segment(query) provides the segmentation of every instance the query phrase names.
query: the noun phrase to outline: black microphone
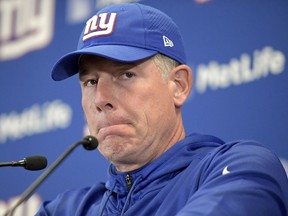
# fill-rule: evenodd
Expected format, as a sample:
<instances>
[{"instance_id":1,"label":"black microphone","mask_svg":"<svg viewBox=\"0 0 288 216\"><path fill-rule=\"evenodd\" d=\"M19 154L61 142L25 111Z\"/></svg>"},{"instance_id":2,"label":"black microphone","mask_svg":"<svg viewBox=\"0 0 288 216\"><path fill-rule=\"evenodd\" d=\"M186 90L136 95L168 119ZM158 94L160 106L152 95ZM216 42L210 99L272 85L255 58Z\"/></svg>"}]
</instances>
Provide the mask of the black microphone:
<instances>
[{"instance_id":1,"label":"black microphone","mask_svg":"<svg viewBox=\"0 0 288 216\"><path fill-rule=\"evenodd\" d=\"M98 141L95 137L91 136L87 136L82 140L77 142L71 146L61 155L57 158L51 166L30 185L30 187L25 190L14 205L6 211L5 216L12 216L17 207L23 202L28 199L28 198L48 176L48 175L52 173L55 168L70 154L73 150L81 144L82 144L85 149L88 150L93 150L97 148L98 146Z\"/></svg>"},{"instance_id":2,"label":"black microphone","mask_svg":"<svg viewBox=\"0 0 288 216\"><path fill-rule=\"evenodd\" d=\"M30 156L18 161L4 162L0 162L0 167L8 166L19 167L24 167L25 169L34 171L37 170L41 170L45 168L46 168L47 164L47 158L42 156Z\"/></svg>"}]
</instances>

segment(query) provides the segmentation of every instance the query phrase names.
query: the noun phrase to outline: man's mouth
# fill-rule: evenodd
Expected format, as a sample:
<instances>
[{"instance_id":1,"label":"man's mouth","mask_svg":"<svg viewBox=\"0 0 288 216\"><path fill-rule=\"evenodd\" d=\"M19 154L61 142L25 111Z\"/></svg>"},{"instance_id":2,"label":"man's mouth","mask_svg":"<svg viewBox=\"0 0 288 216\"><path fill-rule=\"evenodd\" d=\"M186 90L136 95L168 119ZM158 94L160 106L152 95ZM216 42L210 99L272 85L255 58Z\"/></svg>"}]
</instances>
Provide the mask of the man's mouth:
<instances>
[{"instance_id":1,"label":"man's mouth","mask_svg":"<svg viewBox=\"0 0 288 216\"><path fill-rule=\"evenodd\" d=\"M100 142L108 137L115 136L125 136L126 133L127 135L127 127L129 127L129 124L123 123L119 124L116 124L105 126L99 129L97 136L99 140Z\"/></svg>"}]
</instances>

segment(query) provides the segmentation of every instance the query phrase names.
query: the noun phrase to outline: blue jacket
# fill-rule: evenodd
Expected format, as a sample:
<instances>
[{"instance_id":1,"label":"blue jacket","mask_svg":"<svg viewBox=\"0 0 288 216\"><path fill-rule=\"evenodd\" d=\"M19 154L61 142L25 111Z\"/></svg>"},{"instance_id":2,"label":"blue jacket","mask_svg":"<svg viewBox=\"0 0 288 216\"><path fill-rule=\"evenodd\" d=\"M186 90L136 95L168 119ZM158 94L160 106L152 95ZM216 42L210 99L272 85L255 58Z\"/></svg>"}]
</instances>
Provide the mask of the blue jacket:
<instances>
[{"instance_id":1,"label":"blue jacket","mask_svg":"<svg viewBox=\"0 0 288 216\"><path fill-rule=\"evenodd\" d=\"M107 182L79 190L66 192L60 195L54 200L50 202L44 202L37 215L81 216L85 215L102 216L118 216L122 215L129 216L205 216L209 215L218 216L288 216L288 183L286 174L278 158L270 151L259 144L252 141L237 141L226 143L216 137L205 135L192 134L176 144L153 162L140 169L127 173L118 173L112 164L109 169L109 178Z\"/></svg>"}]
</instances>

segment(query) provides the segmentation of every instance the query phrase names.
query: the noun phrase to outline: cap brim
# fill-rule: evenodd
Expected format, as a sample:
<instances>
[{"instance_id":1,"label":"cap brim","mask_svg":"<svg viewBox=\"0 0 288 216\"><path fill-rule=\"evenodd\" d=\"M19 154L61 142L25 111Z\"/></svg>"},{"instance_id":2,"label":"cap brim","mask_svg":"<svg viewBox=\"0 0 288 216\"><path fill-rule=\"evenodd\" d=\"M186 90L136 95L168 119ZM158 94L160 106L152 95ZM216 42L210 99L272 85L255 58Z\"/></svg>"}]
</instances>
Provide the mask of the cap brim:
<instances>
[{"instance_id":1,"label":"cap brim","mask_svg":"<svg viewBox=\"0 0 288 216\"><path fill-rule=\"evenodd\" d=\"M103 45L99 46L95 46L75 51L67 54L58 60L54 66L52 70L52 79L56 81L64 80L65 79L78 73L78 60L81 54L90 54L99 56L113 60L123 62L133 62L147 58L157 54L157 51L153 50L144 49L144 48L133 47L121 45Z\"/></svg>"}]
</instances>

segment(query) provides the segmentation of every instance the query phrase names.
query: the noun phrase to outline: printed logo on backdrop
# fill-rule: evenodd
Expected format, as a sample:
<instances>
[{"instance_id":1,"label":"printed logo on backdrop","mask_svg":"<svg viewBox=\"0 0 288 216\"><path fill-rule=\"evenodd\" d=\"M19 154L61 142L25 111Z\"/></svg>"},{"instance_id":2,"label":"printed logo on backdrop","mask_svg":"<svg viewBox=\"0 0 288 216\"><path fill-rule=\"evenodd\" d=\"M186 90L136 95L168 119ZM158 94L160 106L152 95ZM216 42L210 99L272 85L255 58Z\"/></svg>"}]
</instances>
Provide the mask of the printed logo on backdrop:
<instances>
[{"instance_id":1,"label":"printed logo on backdrop","mask_svg":"<svg viewBox=\"0 0 288 216\"><path fill-rule=\"evenodd\" d=\"M67 21L72 24L85 22L90 17L95 14L95 11L98 11L103 8L111 4L126 3L135 2L139 2L139 0L84 0L86 1L80 0L70 0L68 1L67 2L67 7L66 12L67 10Z\"/></svg>"},{"instance_id":2,"label":"printed logo on backdrop","mask_svg":"<svg viewBox=\"0 0 288 216\"><path fill-rule=\"evenodd\" d=\"M43 133L59 129L63 129L68 127L71 125L72 117L72 108L67 104L60 100L54 100L54 101L43 103L45 104L34 104L20 112L12 111L9 113L2 113L0 116L0 144L3 144L9 140L13 141L21 139L25 137Z\"/></svg>"},{"instance_id":3,"label":"printed logo on backdrop","mask_svg":"<svg viewBox=\"0 0 288 216\"><path fill-rule=\"evenodd\" d=\"M15 211L13 214L15 216L26 216L35 215L35 214L39 209L42 202L42 199L39 194L33 194L28 200L20 205L19 206ZM17 196L17 197L10 198L8 201L2 200L0 200L0 214L1 216L4 215L7 210L13 206L20 197L21 196Z\"/></svg>"},{"instance_id":4,"label":"printed logo on backdrop","mask_svg":"<svg viewBox=\"0 0 288 216\"><path fill-rule=\"evenodd\" d=\"M194 0L196 3L203 4L211 2L213 0Z\"/></svg>"},{"instance_id":5,"label":"printed logo on backdrop","mask_svg":"<svg viewBox=\"0 0 288 216\"><path fill-rule=\"evenodd\" d=\"M268 77L270 75L278 75L284 72L286 59L285 55L281 50L276 50L269 46L267 46L260 50L255 50L252 55L244 53L238 58L233 58L226 64L221 64L216 61L212 61L207 64L201 64L197 66L196 71L196 89L198 93L204 93L210 88L211 90L224 89L234 85L234 86L243 84L255 81L259 79Z\"/></svg>"},{"instance_id":6,"label":"printed logo on backdrop","mask_svg":"<svg viewBox=\"0 0 288 216\"><path fill-rule=\"evenodd\" d=\"M0 7L0 60L6 60L18 58L28 52L35 50L40 49L46 46L51 41L53 33L54 13L54 8L55 0L0 0Z\"/></svg>"}]
</instances>

